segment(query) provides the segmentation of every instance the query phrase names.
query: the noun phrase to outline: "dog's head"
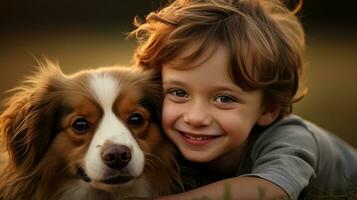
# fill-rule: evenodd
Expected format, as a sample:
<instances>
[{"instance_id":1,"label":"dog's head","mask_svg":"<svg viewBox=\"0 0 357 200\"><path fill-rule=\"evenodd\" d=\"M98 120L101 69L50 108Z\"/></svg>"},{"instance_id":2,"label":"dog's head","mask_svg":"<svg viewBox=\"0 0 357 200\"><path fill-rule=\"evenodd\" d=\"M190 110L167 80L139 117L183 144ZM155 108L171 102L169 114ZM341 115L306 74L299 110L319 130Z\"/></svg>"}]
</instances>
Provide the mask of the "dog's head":
<instances>
[{"instance_id":1,"label":"dog's head","mask_svg":"<svg viewBox=\"0 0 357 200\"><path fill-rule=\"evenodd\" d=\"M135 70L121 67L113 67L82 71L70 76L64 75L56 65L48 62L37 75L26 81L24 85L16 89L13 96L8 100L4 113L0 116L0 130L6 143L10 159L10 166L17 169L25 174L30 174L34 171L40 171L44 169L58 177L81 178L95 188L112 191L119 187L128 186L141 176L147 164L144 160L151 156L155 157L159 150L165 146L160 127L161 90L158 76L155 72ZM162 162L158 159L149 165Z\"/></svg>"}]
</instances>

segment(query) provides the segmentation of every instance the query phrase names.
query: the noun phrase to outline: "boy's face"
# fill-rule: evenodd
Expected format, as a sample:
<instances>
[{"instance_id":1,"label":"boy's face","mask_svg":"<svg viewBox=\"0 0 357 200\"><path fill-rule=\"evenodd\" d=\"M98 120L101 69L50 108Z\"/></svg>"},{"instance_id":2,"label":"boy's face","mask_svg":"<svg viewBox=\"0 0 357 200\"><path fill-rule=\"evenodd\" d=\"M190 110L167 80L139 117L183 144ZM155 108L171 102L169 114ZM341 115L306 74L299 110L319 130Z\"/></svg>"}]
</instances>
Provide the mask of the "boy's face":
<instances>
[{"instance_id":1,"label":"boy's face","mask_svg":"<svg viewBox=\"0 0 357 200\"><path fill-rule=\"evenodd\" d=\"M264 111L262 107L262 92L257 90L250 92L246 92L232 82L228 72L228 64L225 47L220 47L215 49L211 57L193 68L180 69L178 65L179 61L175 60L163 66L162 74L164 95L163 110L163 127L167 135L177 146L186 159L196 162L208 162L234 149L243 149L246 140L252 128L264 115ZM186 49L179 57L184 58L186 53L190 53L191 50L195 48L195 44Z\"/></svg>"}]
</instances>

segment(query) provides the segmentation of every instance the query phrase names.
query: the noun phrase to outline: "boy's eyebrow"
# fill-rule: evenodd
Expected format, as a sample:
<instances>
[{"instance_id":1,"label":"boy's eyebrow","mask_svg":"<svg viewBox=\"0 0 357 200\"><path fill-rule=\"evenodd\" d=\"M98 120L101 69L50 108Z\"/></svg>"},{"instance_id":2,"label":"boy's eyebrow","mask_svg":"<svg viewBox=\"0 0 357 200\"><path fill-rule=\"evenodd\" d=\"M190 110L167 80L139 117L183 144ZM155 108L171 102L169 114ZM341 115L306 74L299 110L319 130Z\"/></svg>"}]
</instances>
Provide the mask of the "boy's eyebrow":
<instances>
[{"instance_id":1,"label":"boy's eyebrow","mask_svg":"<svg viewBox=\"0 0 357 200\"><path fill-rule=\"evenodd\" d=\"M215 90L222 91L226 91L224 90L236 92L242 94L246 93L244 90L237 86L233 88L224 86L219 86L215 87Z\"/></svg>"},{"instance_id":2,"label":"boy's eyebrow","mask_svg":"<svg viewBox=\"0 0 357 200\"><path fill-rule=\"evenodd\" d=\"M240 87L236 85L234 87L226 86L220 86L214 87L214 91L218 92L221 91L221 92L225 91L232 92L237 95L242 96L246 95L248 92L244 90Z\"/></svg>"},{"instance_id":3,"label":"boy's eyebrow","mask_svg":"<svg viewBox=\"0 0 357 200\"><path fill-rule=\"evenodd\" d=\"M213 90L218 91L230 91L240 94L246 94L247 92L242 89L238 86L235 86L234 88L227 86L217 86L213 88ZM185 82L180 81L176 80L169 80L161 82L164 84L173 85L180 85L184 86L186 85Z\"/></svg>"},{"instance_id":4,"label":"boy's eyebrow","mask_svg":"<svg viewBox=\"0 0 357 200\"><path fill-rule=\"evenodd\" d=\"M165 79L162 83L168 84L179 85L185 85L185 83L181 81L175 80L166 80L165 82Z\"/></svg>"}]
</instances>

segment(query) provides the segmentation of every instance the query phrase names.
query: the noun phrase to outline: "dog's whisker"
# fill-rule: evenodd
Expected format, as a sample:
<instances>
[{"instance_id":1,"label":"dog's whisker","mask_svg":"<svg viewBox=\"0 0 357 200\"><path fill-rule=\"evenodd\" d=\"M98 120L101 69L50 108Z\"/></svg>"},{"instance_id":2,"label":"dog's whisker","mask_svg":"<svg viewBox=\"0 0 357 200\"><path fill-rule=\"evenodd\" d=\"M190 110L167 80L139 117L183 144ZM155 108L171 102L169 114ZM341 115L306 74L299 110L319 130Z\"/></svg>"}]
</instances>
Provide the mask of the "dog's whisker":
<instances>
[{"instance_id":1,"label":"dog's whisker","mask_svg":"<svg viewBox=\"0 0 357 200\"><path fill-rule=\"evenodd\" d=\"M67 164L67 165L63 167L59 173L61 173L59 174L65 173L66 170L69 169L74 166L76 168L77 168L79 167L75 165L79 165L77 164L81 162L78 161L74 161Z\"/></svg>"},{"instance_id":2,"label":"dog's whisker","mask_svg":"<svg viewBox=\"0 0 357 200\"><path fill-rule=\"evenodd\" d=\"M153 170L157 165L156 163L155 165L155 161L159 161L161 165L161 166L165 166L166 168L166 165L163 160L159 157L151 153L145 153L144 155L146 156L146 160L148 163L152 163L150 162L154 163L152 165ZM166 170L170 171L167 167Z\"/></svg>"},{"instance_id":3,"label":"dog's whisker","mask_svg":"<svg viewBox=\"0 0 357 200\"><path fill-rule=\"evenodd\" d=\"M155 166L154 162L147 161L145 164L147 166L152 169L156 168L155 167Z\"/></svg>"},{"instance_id":4,"label":"dog's whisker","mask_svg":"<svg viewBox=\"0 0 357 200\"><path fill-rule=\"evenodd\" d=\"M153 73L132 70L128 67L111 67L82 71L72 75L65 75L56 64L46 61L35 75L28 78L21 90L15 91L15 95L8 99L4 114L0 115L0 130L3 135L0 139L5 144L4 149L8 155L5 170L0 170L0 199L26 199L29 195L36 199L66 199L74 197L79 200L88 199L118 199L117 194L127 197L142 195L150 196L167 192L172 180L170 176L175 169L171 157L173 147L161 134L160 124L158 118L161 99L161 90L160 83L152 83L155 77ZM135 137L135 125L143 120L153 126L141 128L144 134L151 137L139 138ZM158 149L166 153L144 153L150 149ZM135 111L134 115L116 107L125 108ZM134 123L128 125L119 121L129 120ZM133 185L128 187L123 185L133 180ZM145 159L137 158L142 151ZM111 112L114 106L116 111L114 118ZM121 100L117 101L120 89ZM128 140L132 135L135 140ZM0 160L0 168L4 162ZM133 145L136 141L140 145ZM143 173L141 170L144 164Z\"/></svg>"}]
</instances>

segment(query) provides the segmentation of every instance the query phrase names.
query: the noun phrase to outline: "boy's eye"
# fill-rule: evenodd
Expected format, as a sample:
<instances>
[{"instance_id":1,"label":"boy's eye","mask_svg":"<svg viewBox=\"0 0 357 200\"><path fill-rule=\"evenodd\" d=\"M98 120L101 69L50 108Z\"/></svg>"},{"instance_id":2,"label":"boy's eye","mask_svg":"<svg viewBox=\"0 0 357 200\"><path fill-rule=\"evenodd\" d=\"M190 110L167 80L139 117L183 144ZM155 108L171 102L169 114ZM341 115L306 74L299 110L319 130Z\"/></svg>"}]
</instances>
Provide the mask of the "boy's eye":
<instances>
[{"instance_id":1,"label":"boy's eye","mask_svg":"<svg viewBox=\"0 0 357 200\"><path fill-rule=\"evenodd\" d=\"M173 89L175 90L170 90L169 93L170 94L177 97L187 97L187 93L185 91L178 89Z\"/></svg>"},{"instance_id":2,"label":"boy's eye","mask_svg":"<svg viewBox=\"0 0 357 200\"><path fill-rule=\"evenodd\" d=\"M237 102L233 97L222 95L223 96L219 96L215 98L215 101L219 103L232 103Z\"/></svg>"}]
</instances>

